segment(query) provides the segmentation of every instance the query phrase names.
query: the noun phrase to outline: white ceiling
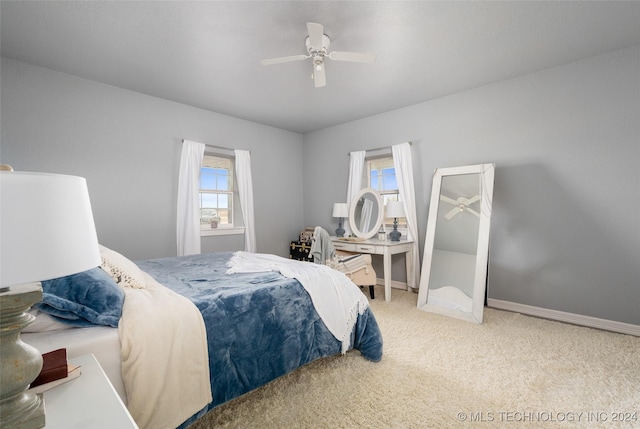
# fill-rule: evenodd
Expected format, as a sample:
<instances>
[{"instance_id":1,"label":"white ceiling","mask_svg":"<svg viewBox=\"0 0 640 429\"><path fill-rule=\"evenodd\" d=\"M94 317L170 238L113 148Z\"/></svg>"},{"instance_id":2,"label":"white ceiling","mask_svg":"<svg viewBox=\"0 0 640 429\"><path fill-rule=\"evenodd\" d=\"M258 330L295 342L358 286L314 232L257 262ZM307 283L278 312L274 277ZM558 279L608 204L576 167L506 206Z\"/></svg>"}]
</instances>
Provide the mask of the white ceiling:
<instances>
[{"instance_id":1,"label":"white ceiling","mask_svg":"<svg viewBox=\"0 0 640 429\"><path fill-rule=\"evenodd\" d=\"M0 2L2 56L162 98L288 130L302 133L346 122L605 53L640 44L640 1L536 1L532 2L338 1L162 1L5 1ZM315 88L311 79L312 66L309 60L262 67L260 59L300 54L306 54L304 42L307 21L321 23L332 40L332 50L376 53L375 65L331 61L326 65L327 87Z\"/></svg>"}]
</instances>

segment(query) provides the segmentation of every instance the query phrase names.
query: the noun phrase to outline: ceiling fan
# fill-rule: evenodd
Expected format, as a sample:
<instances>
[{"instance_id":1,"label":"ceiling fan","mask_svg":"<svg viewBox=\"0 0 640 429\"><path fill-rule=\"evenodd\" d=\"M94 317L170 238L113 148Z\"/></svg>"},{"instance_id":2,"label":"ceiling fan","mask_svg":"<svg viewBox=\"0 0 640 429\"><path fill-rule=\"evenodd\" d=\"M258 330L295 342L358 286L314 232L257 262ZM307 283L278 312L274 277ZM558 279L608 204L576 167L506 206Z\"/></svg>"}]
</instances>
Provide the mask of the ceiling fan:
<instances>
[{"instance_id":1,"label":"ceiling fan","mask_svg":"<svg viewBox=\"0 0 640 429\"><path fill-rule=\"evenodd\" d=\"M324 32L321 24L307 22L308 35L305 40L306 47L308 54L304 54L261 60L262 65L269 65L287 62L304 60L312 57L313 65L313 78L315 87L322 87L326 85L325 67L324 60L328 58L335 61L346 61L364 63L374 63L376 58L376 54L351 52L329 51L331 40Z\"/></svg>"},{"instance_id":2,"label":"ceiling fan","mask_svg":"<svg viewBox=\"0 0 640 429\"><path fill-rule=\"evenodd\" d=\"M456 199L451 198L444 195L440 196L441 201L449 203L456 206L452 209L443 216L448 220L450 220L458 214L462 212L467 211L475 216L479 218L480 214L469 206L474 203L480 200L480 196L479 195L469 198L463 197L459 197Z\"/></svg>"}]
</instances>

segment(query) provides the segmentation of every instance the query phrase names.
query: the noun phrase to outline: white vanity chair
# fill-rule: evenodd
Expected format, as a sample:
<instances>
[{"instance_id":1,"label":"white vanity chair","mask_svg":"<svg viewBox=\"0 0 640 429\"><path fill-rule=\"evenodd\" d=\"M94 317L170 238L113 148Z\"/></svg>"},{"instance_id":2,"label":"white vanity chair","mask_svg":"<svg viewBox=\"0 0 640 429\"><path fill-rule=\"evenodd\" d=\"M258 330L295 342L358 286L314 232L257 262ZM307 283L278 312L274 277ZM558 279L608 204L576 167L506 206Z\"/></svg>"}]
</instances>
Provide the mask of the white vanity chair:
<instances>
[{"instance_id":1,"label":"white vanity chair","mask_svg":"<svg viewBox=\"0 0 640 429\"><path fill-rule=\"evenodd\" d=\"M354 253L340 250L336 250L336 254L338 258L337 266L333 267L348 276L356 286L357 285L361 288L368 286L371 299L375 299L375 295L374 286L377 280L376 272L373 268L371 261L371 254L366 254Z\"/></svg>"},{"instance_id":2,"label":"white vanity chair","mask_svg":"<svg viewBox=\"0 0 640 429\"><path fill-rule=\"evenodd\" d=\"M316 227L314 232L310 254L313 256L314 262L324 264L344 273L352 282L360 287L368 286L371 299L375 299L374 285L376 284L376 273L371 263L371 255L338 250L336 250L333 244L332 239L327 232L321 227Z\"/></svg>"}]
</instances>

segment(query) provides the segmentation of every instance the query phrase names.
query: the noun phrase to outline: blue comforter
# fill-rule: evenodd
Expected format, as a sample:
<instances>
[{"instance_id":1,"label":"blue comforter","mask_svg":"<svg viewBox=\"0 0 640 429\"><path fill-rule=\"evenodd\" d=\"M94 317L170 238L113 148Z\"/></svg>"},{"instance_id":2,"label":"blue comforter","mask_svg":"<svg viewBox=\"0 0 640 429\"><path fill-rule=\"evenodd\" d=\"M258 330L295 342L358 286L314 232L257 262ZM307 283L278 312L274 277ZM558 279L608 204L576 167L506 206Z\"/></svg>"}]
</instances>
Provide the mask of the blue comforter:
<instances>
[{"instance_id":1,"label":"blue comforter","mask_svg":"<svg viewBox=\"0 0 640 429\"><path fill-rule=\"evenodd\" d=\"M135 263L160 283L191 300L202 313L207 332L211 383L213 399L211 404L183 425L190 423L210 409L250 391L319 358L338 354L341 350L341 344L328 330L316 312L307 292L297 280L287 278L276 272L244 273L228 275L226 264L232 256L230 252L139 261ZM372 310L368 309L359 317L351 337L352 348L358 349L364 358L378 362L382 356L382 337Z\"/></svg>"}]
</instances>

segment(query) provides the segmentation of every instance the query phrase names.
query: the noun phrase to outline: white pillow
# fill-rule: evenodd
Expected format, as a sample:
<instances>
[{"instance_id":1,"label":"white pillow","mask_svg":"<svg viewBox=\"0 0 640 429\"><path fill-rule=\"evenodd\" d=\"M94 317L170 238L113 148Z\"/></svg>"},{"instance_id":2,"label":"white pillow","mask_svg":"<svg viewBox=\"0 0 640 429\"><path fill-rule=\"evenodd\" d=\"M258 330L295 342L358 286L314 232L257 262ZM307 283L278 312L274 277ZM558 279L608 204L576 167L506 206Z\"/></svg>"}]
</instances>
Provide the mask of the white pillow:
<instances>
[{"instance_id":1,"label":"white pillow","mask_svg":"<svg viewBox=\"0 0 640 429\"><path fill-rule=\"evenodd\" d=\"M145 280L142 272L137 265L123 255L104 246L100 245L101 258L102 260L101 268L113 278L120 286L141 289L146 287Z\"/></svg>"}]
</instances>

